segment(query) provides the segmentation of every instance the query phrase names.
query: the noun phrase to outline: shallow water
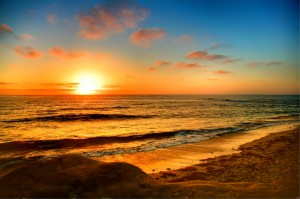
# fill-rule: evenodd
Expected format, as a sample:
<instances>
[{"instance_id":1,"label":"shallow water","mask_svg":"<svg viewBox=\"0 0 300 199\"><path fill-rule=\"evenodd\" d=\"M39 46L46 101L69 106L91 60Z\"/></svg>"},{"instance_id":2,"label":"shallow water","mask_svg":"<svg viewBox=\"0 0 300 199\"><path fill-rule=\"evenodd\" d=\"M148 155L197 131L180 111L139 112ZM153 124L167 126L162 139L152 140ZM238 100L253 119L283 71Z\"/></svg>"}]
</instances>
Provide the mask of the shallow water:
<instances>
[{"instance_id":1,"label":"shallow water","mask_svg":"<svg viewBox=\"0 0 300 199\"><path fill-rule=\"evenodd\" d=\"M60 153L66 153L73 150L91 156L97 156L120 153L129 153L139 151L153 150L157 148L172 146L192 142L197 142L228 133L284 123L299 121L299 96L254 96L196 95L146 95L142 96L0 96L0 143L1 156L7 156L22 155L26 156L47 155L54 155Z\"/></svg>"}]
</instances>

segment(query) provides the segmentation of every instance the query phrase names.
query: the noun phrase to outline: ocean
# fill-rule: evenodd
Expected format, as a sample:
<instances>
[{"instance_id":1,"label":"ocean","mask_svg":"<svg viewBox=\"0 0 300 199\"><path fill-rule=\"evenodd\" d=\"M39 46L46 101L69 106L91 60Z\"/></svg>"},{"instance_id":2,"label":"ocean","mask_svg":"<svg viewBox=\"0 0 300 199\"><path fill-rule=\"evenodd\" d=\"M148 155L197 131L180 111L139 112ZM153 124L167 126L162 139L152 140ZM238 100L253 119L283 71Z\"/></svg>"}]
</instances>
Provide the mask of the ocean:
<instances>
[{"instance_id":1,"label":"ocean","mask_svg":"<svg viewBox=\"0 0 300 199\"><path fill-rule=\"evenodd\" d=\"M298 95L280 96L270 95L266 96L242 95L138 95L129 96L122 96L0 96L0 158L22 157L27 158L39 158L74 153L90 157L117 154L131 153L143 151L148 151L187 143L198 142L231 133L236 132L242 133L249 130L266 126L298 122L300 110Z\"/></svg>"}]
</instances>

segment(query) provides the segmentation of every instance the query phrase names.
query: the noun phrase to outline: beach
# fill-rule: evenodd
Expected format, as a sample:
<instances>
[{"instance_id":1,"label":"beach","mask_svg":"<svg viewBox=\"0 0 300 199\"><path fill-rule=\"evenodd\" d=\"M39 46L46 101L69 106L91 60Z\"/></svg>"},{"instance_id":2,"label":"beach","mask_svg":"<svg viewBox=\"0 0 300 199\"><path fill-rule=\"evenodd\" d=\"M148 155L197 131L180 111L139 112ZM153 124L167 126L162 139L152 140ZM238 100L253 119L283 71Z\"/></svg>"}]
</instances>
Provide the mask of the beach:
<instances>
[{"instance_id":1,"label":"beach","mask_svg":"<svg viewBox=\"0 0 300 199\"><path fill-rule=\"evenodd\" d=\"M185 167L201 163L205 160L223 155L230 155L235 153L239 153L239 146L264 137L270 134L277 133L291 129L297 128L297 123L295 124L285 124L261 128L247 131L230 133L211 139L206 140L199 142L158 149L152 151L127 154L121 154L98 157L93 157L93 159L106 162L115 162L117 161L126 162L137 166L145 172L149 174L170 170L176 170Z\"/></svg>"},{"instance_id":2,"label":"beach","mask_svg":"<svg viewBox=\"0 0 300 199\"><path fill-rule=\"evenodd\" d=\"M120 197L189 198L259 198L265 197L280 198L292 198L299 197L299 124L286 124L278 126L262 128L243 133L236 132L196 143L176 146L158 150L123 155L105 156L92 159L77 155L69 155L39 160L30 160L7 165L2 167L0 177L0 197Z\"/></svg>"},{"instance_id":3,"label":"beach","mask_svg":"<svg viewBox=\"0 0 300 199\"><path fill-rule=\"evenodd\" d=\"M0 0L0 11L0 198L221 198L299 198L299 144L300 122L299 56L299 0L242 0L183 0L169 1L133 0L43 0Z\"/></svg>"}]
</instances>

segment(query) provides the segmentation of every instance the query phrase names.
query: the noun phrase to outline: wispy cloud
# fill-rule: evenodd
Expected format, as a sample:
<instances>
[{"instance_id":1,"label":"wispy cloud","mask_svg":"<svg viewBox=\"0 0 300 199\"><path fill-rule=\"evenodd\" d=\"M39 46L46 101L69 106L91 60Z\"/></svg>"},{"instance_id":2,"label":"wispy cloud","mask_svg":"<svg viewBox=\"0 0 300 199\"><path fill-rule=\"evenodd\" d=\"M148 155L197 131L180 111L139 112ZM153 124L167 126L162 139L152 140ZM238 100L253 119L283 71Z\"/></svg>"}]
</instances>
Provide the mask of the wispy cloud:
<instances>
[{"instance_id":1,"label":"wispy cloud","mask_svg":"<svg viewBox=\"0 0 300 199\"><path fill-rule=\"evenodd\" d=\"M57 23L56 14L50 14L46 16L46 18L49 24L54 25L58 24Z\"/></svg>"},{"instance_id":2,"label":"wispy cloud","mask_svg":"<svg viewBox=\"0 0 300 199\"><path fill-rule=\"evenodd\" d=\"M6 24L1 24L0 27L0 38L3 37L13 37L13 38L18 40L27 41L34 38L33 37L33 36L27 33L22 34L20 35L16 34L12 28Z\"/></svg>"},{"instance_id":3,"label":"wispy cloud","mask_svg":"<svg viewBox=\"0 0 300 199\"><path fill-rule=\"evenodd\" d=\"M268 66L278 65L282 65L283 63L278 61L274 61L272 62L268 62L264 64Z\"/></svg>"},{"instance_id":4,"label":"wispy cloud","mask_svg":"<svg viewBox=\"0 0 300 199\"><path fill-rule=\"evenodd\" d=\"M26 58L38 58L42 56L42 55L41 51L38 50L28 46L18 46L15 48L15 52L22 56Z\"/></svg>"},{"instance_id":5,"label":"wispy cloud","mask_svg":"<svg viewBox=\"0 0 300 199\"><path fill-rule=\"evenodd\" d=\"M15 33L11 27L6 24L1 24L0 27L0 38L3 37L8 37L10 36L16 39L20 39L19 38L16 33Z\"/></svg>"},{"instance_id":6,"label":"wispy cloud","mask_svg":"<svg viewBox=\"0 0 300 199\"><path fill-rule=\"evenodd\" d=\"M53 46L55 47L50 48L49 52L50 54L55 56L69 58L73 59L74 58L78 58L84 56L84 52L76 51L66 51L63 47L57 46Z\"/></svg>"},{"instance_id":7,"label":"wispy cloud","mask_svg":"<svg viewBox=\"0 0 300 199\"><path fill-rule=\"evenodd\" d=\"M162 39L164 38L166 33L165 32L163 29L157 28L143 28L145 29L140 29L130 35L130 41L134 44L138 46L145 47L150 47L155 40Z\"/></svg>"},{"instance_id":8,"label":"wispy cloud","mask_svg":"<svg viewBox=\"0 0 300 199\"><path fill-rule=\"evenodd\" d=\"M197 59L201 60L210 61L218 60L227 58L227 56L215 54L209 54L208 52L204 51L195 51L188 53L186 56L186 58L191 59Z\"/></svg>"},{"instance_id":9,"label":"wispy cloud","mask_svg":"<svg viewBox=\"0 0 300 199\"><path fill-rule=\"evenodd\" d=\"M191 42L194 40L194 36L188 35L189 34L185 34L177 38L174 38L173 41L175 42L182 43L182 42L186 43Z\"/></svg>"},{"instance_id":10,"label":"wispy cloud","mask_svg":"<svg viewBox=\"0 0 300 199\"><path fill-rule=\"evenodd\" d=\"M224 64L228 64L236 62L243 60L239 58L235 59L229 58L224 60L220 63Z\"/></svg>"},{"instance_id":11,"label":"wispy cloud","mask_svg":"<svg viewBox=\"0 0 300 199\"><path fill-rule=\"evenodd\" d=\"M18 83L5 82L0 82L0 85L9 85L16 84Z\"/></svg>"},{"instance_id":12,"label":"wispy cloud","mask_svg":"<svg viewBox=\"0 0 300 199\"><path fill-rule=\"evenodd\" d=\"M160 60L158 61L156 61L155 64L157 66L164 66L169 65L173 62Z\"/></svg>"},{"instance_id":13,"label":"wispy cloud","mask_svg":"<svg viewBox=\"0 0 300 199\"><path fill-rule=\"evenodd\" d=\"M151 67L147 68L148 71L152 71L152 72L157 70L157 69L153 67Z\"/></svg>"},{"instance_id":14,"label":"wispy cloud","mask_svg":"<svg viewBox=\"0 0 300 199\"><path fill-rule=\"evenodd\" d=\"M175 64L176 67L181 69L196 68L206 68L209 66L201 65L198 63L189 63L183 62L179 62Z\"/></svg>"},{"instance_id":15,"label":"wispy cloud","mask_svg":"<svg viewBox=\"0 0 300 199\"><path fill-rule=\"evenodd\" d=\"M208 50L213 50L220 49L229 48L232 46L229 44L216 43L212 43L209 48L205 49Z\"/></svg>"},{"instance_id":16,"label":"wispy cloud","mask_svg":"<svg viewBox=\"0 0 300 199\"><path fill-rule=\"evenodd\" d=\"M0 27L0 33L1 37L3 35L9 34L12 34L13 32L12 28L10 27L6 24L1 24Z\"/></svg>"},{"instance_id":17,"label":"wispy cloud","mask_svg":"<svg viewBox=\"0 0 300 199\"><path fill-rule=\"evenodd\" d=\"M250 62L245 65L248 67L254 67L267 66L271 66L282 65L283 63L279 61L274 61L270 62Z\"/></svg>"},{"instance_id":18,"label":"wispy cloud","mask_svg":"<svg viewBox=\"0 0 300 199\"><path fill-rule=\"evenodd\" d=\"M77 88L79 84L80 83L41 83L38 85L45 86L51 88L63 88L67 89L68 87L68 89Z\"/></svg>"},{"instance_id":19,"label":"wispy cloud","mask_svg":"<svg viewBox=\"0 0 300 199\"><path fill-rule=\"evenodd\" d=\"M81 29L80 34L83 38L94 40L99 40L107 38L111 35L116 33L120 33L132 28L136 28L138 23L146 18L149 11L139 6L132 0L113 0L115 1L104 0L103 3L99 4L89 11L80 13L78 17Z\"/></svg>"},{"instance_id":20,"label":"wispy cloud","mask_svg":"<svg viewBox=\"0 0 300 199\"><path fill-rule=\"evenodd\" d=\"M31 35L27 33L22 34L20 35L20 39L23 41L27 41L32 39L35 38Z\"/></svg>"},{"instance_id":21,"label":"wispy cloud","mask_svg":"<svg viewBox=\"0 0 300 199\"><path fill-rule=\"evenodd\" d=\"M48 85L53 86L58 86L71 85L77 85L80 83L40 83L40 85L46 85L50 86Z\"/></svg>"},{"instance_id":22,"label":"wispy cloud","mask_svg":"<svg viewBox=\"0 0 300 199\"><path fill-rule=\"evenodd\" d=\"M221 75L225 75L233 73L230 71L220 70L216 70L215 72L214 70L214 74Z\"/></svg>"}]
</instances>

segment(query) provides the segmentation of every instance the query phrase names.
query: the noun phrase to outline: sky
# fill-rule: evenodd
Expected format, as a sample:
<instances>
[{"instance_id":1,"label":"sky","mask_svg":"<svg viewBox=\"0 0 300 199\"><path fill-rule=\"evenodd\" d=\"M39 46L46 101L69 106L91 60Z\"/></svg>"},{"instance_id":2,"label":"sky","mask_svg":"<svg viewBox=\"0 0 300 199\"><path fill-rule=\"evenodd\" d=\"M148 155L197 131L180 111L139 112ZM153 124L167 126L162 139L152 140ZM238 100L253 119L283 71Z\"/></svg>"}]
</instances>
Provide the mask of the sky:
<instances>
[{"instance_id":1,"label":"sky","mask_svg":"<svg viewBox=\"0 0 300 199\"><path fill-rule=\"evenodd\" d=\"M157 0L60 0L54 1L42 0L0 0L0 95L79 95L102 94L299 94L299 0Z\"/></svg>"}]
</instances>

